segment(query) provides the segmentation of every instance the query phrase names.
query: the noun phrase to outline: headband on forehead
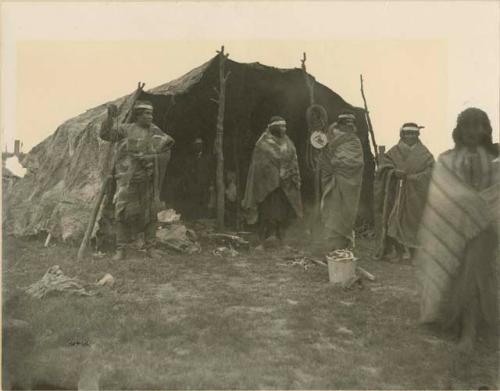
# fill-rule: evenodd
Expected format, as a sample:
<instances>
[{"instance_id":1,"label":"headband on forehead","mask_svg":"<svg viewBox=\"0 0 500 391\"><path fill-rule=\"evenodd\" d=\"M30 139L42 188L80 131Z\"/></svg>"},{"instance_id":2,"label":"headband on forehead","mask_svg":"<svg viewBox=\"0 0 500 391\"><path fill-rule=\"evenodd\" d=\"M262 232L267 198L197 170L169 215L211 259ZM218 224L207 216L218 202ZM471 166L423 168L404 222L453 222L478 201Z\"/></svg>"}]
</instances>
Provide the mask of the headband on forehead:
<instances>
[{"instance_id":1,"label":"headband on forehead","mask_svg":"<svg viewBox=\"0 0 500 391\"><path fill-rule=\"evenodd\" d=\"M404 125L402 126L400 131L403 132L407 132L418 133L421 131L419 130L425 127L421 126L420 126L412 124L410 125Z\"/></svg>"},{"instance_id":2,"label":"headband on forehead","mask_svg":"<svg viewBox=\"0 0 500 391\"><path fill-rule=\"evenodd\" d=\"M268 125L269 127L273 126L282 125L286 125L286 121L284 120L277 120L272 122Z\"/></svg>"},{"instance_id":3,"label":"headband on forehead","mask_svg":"<svg viewBox=\"0 0 500 391\"><path fill-rule=\"evenodd\" d=\"M153 106L149 103L145 102L138 102L134 107L135 110L144 109L153 110Z\"/></svg>"},{"instance_id":4,"label":"headband on forehead","mask_svg":"<svg viewBox=\"0 0 500 391\"><path fill-rule=\"evenodd\" d=\"M353 114L349 114L347 113L345 114L341 114L337 117L339 121L341 120L352 119L350 120L355 120L356 118Z\"/></svg>"}]
</instances>

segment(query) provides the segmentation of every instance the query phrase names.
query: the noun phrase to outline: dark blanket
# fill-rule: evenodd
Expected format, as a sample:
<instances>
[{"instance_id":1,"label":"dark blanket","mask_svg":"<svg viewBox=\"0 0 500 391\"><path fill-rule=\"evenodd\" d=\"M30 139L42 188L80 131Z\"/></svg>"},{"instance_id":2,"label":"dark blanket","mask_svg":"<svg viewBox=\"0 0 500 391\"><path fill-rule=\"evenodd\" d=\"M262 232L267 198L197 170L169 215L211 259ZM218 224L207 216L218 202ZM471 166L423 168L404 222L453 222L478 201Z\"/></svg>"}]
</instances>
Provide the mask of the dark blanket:
<instances>
[{"instance_id":1,"label":"dark blanket","mask_svg":"<svg viewBox=\"0 0 500 391\"><path fill-rule=\"evenodd\" d=\"M353 229L357 215L362 182L364 164L362 146L358 137L353 133L342 133L335 129L330 129L328 135L329 141L320 154L320 168L322 192L321 205L321 216L324 224L326 237L342 237L351 240Z\"/></svg>"},{"instance_id":2,"label":"dark blanket","mask_svg":"<svg viewBox=\"0 0 500 391\"><path fill-rule=\"evenodd\" d=\"M433 156L420 141L411 148L403 142L399 142L382 157L375 181L375 199L376 205L375 212L379 221L379 235L380 243L379 256L383 253L386 234L398 241L402 245L413 248L417 247L417 234L424 208L434 160ZM405 171L407 175L406 179L401 180L395 177L395 170Z\"/></svg>"},{"instance_id":3,"label":"dark blanket","mask_svg":"<svg viewBox=\"0 0 500 391\"><path fill-rule=\"evenodd\" d=\"M266 197L280 187L286 196L295 213L298 217L302 217L302 203L300 191L300 176L297 155L295 147L292 141L286 136L280 139L274 136L267 129L257 142L253 154L251 163L249 169L245 194L242 204L247 213L247 220L249 224L254 224L258 218L258 205L264 201Z\"/></svg>"}]
</instances>

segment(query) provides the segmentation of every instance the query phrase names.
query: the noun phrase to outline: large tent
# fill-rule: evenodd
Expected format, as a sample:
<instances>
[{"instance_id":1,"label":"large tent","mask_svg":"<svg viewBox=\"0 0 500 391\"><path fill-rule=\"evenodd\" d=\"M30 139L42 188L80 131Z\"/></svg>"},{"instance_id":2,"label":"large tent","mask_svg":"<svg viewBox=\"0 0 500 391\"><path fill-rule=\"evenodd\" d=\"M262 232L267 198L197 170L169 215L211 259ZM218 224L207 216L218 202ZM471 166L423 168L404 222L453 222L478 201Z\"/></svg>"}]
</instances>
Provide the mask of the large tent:
<instances>
[{"instance_id":1,"label":"large tent","mask_svg":"<svg viewBox=\"0 0 500 391\"><path fill-rule=\"evenodd\" d=\"M78 240L82 237L105 173L109 171L110 160L106 158L110 143L102 141L98 135L100 125L106 115L106 103L68 120L58 127L54 133L31 150L22 161L28 173L16 183L7 200L9 211L8 231L16 235L35 235L46 232L57 238ZM306 115L310 102L310 93L302 69L280 69L256 63L246 64L228 60L224 66L231 73L226 86L226 102L224 124L224 160L226 170L239 171L239 187L244 187L253 147L272 115L279 115L287 119L289 135L297 147L303 184L302 189L305 205L312 204L314 196L313 175L306 166L305 153L309 136ZM201 137L211 154L216 131L217 105L212 99L217 98L214 88L219 84L219 62L217 56L178 79L141 93L140 98L150 100L154 106L154 122L176 140L161 196L169 206L176 208L175 186L171 186L182 171L182 160L195 137ZM373 222L372 212L374 160L370 148L364 110L350 105L330 89L312 79L314 83L314 101L325 108L331 123L342 110L350 109L356 114L359 134L364 149L365 169L358 221ZM121 120L125 117L132 103L133 93L109 103L118 104Z\"/></svg>"}]
</instances>

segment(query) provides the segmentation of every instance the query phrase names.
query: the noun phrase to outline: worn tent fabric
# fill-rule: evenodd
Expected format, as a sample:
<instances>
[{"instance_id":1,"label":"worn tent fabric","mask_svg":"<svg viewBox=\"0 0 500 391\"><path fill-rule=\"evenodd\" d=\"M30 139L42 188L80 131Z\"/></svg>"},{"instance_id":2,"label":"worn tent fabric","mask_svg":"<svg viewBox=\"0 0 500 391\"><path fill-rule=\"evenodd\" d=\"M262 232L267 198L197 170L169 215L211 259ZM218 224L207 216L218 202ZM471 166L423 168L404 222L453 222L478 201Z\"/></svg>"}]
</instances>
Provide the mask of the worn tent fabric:
<instances>
[{"instance_id":1,"label":"worn tent fabric","mask_svg":"<svg viewBox=\"0 0 500 391\"><path fill-rule=\"evenodd\" d=\"M50 231L54 238L72 239L79 240L82 236L96 198L105 175L110 171L105 157L110 144L98 138L99 127L106 114L105 103L63 123L56 132L31 150L22 162L28 172L15 186L16 198L8 205L12 213L8 231L17 235L33 235ZM278 69L256 63L244 64L228 60L226 66L231 75L227 85L224 127L224 145L225 169L237 173L241 187L239 193L243 194L253 149L272 115L279 115L287 119L289 136L296 146L302 181L302 195L304 202L310 203L314 197L313 174L307 170L305 155L308 137L306 112L310 103L308 90L301 69ZM212 100L215 96L214 86L218 85L218 62L216 57L178 79L164 85L143 92L139 98L151 101L154 107L154 123L176 140L161 194L162 200L177 210L174 184L181 176L183 159L195 137L201 137L211 153L215 138L217 106ZM374 163L369 144L367 127L363 110L353 107L332 91L319 83L314 82L315 101L324 107L330 118L334 118L343 110L350 109L356 113L359 132L365 158L364 178L358 219L372 220L372 182ZM124 118L130 105L131 94L111 102L120 106L120 117Z\"/></svg>"},{"instance_id":2,"label":"worn tent fabric","mask_svg":"<svg viewBox=\"0 0 500 391\"><path fill-rule=\"evenodd\" d=\"M411 148L401 141L390 149L382 158L378 170L375 182L375 195L376 205L375 212L377 216L381 220L379 233L380 245L379 255L382 255L386 234L403 245L412 248L418 247L417 233L424 208L434 160L433 156L420 141ZM394 176L395 170L401 170L407 173L406 180L400 180Z\"/></svg>"}]
</instances>

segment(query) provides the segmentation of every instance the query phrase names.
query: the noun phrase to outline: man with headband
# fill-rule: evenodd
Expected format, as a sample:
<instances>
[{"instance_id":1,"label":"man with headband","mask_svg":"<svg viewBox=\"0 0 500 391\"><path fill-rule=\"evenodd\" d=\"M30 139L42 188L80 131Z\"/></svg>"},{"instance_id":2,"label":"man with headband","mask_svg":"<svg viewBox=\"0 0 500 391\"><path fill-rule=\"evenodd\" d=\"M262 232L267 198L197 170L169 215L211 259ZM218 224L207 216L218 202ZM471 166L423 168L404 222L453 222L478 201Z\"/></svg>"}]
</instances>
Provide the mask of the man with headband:
<instances>
[{"instance_id":1,"label":"man with headband","mask_svg":"<svg viewBox=\"0 0 500 391\"><path fill-rule=\"evenodd\" d=\"M337 118L337 122L331 125L327 132L328 144L322 149L319 160L322 194L320 207L322 222L324 226L324 240L328 251L347 248L352 242L354 225L357 217L362 181L364 164L362 146L356 133L355 116L351 111L344 111Z\"/></svg>"},{"instance_id":2,"label":"man with headband","mask_svg":"<svg viewBox=\"0 0 500 391\"><path fill-rule=\"evenodd\" d=\"M405 123L400 130L400 142L390 149L381 159L376 178L375 187L376 212L378 221L379 247L377 257L400 261L405 257L405 249L409 249L412 254L417 247L417 235L423 211L434 162L433 156L420 140L419 136L421 127L414 123Z\"/></svg>"},{"instance_id":3,"label":"man with headband","mask_svg":"<svg viewBox=\"0 0 500 391\"><path fill-rule=\"evenodd\" d=\"M243 208L247 211L247 220L249 224L260 223L260 237L262 241L275 237L282 241L284 230L292 217L302 217L302 205L300 189L301 180L299 171L297 153L294 145L286 133L286 123L284 119L278 116L273 116L267 128L257 142L253 154L248 174L243 204Z\"/></svg>"},{"instance_id":4,"label":"man with headband","mask_svg":"<svg viewBox=\"0 0 500 391\"><path fill-rule=\"evenodd\" d=\"M114 105L108 106L107 118L102 123L100 137L104 140L116 143L114 174L116 182L116 190L113 201L116 226L117 251L114 260L123 260L126 255L126 249L131 240L131 233L143 233L146 252L149 257L156 255L153 249L156 237L157 215L160 206L159 194L167 165L170 158L170 150L174 143L173 139L153 124L153 107L151 103L146 101L137 101L134 107L134 122L117 126L118 108Z\"/></svg>"}]
</instances>

